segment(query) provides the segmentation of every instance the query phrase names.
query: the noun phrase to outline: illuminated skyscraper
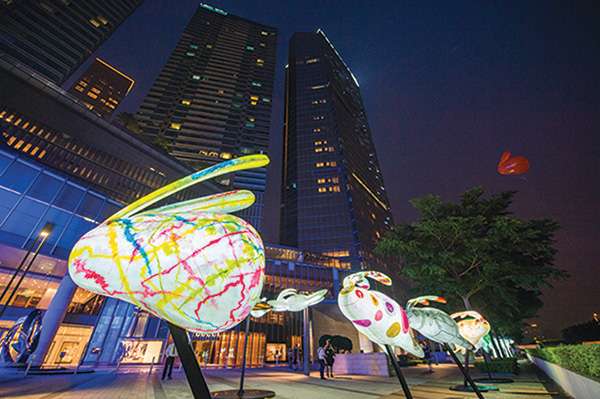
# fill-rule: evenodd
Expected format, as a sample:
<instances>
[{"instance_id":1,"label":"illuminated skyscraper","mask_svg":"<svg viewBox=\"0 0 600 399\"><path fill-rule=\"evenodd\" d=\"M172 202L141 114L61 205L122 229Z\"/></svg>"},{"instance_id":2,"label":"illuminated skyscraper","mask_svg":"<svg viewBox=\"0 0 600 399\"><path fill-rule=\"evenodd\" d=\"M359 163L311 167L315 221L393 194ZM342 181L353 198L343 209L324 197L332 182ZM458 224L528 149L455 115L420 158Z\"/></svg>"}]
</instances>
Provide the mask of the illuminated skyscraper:
<instances>
[{"instance_id":1,"label":"illuminated skyscraper","mask_svg":"<svg viewBox=\"0 0 600 399\"><path fill-rule=\"evenodd\" d=\"M5 53L16 61L30 68L55 83L62 84L118 27L144 0L93 0L83 1L61 0L20 0L18 1L0 1L0 54Z\"/></svg>"},{"instance_id":2,"label":"illuminated skyscraper","mask_svg":"<svg viewBox=\"0 0 600 399\"><path fill-rule=\"evenodd\" d=\"M286 72L282 194L280 238L283 244L323 253L350 261L355 269L373 266L372 250L376 242L391 226L392 217L357 80L323 32L319 30L314 33L295 33L290 41L289 60Z\"/></svg>"},{"instance_id":3,"label":"illuminated skyscraper","mask_svg":"<svg viewBox=\"0 0 600 399\"><path fill-rule=\"evenodd\" d=\"M79 99L91 110L104 117L110 116L133 87L134 80L106 62L97 58L68 91Z\"/></svg>"},{"instance_id":4,"label":"illuminated skyscraper","mask_svg":"<svg viewBox=\"0 0 600 399\"><path fill-rule=\"evenodd\" d=\"M276 47L276 29L241 18L205 4L201 4L185 29L179 41L136 115L145 136L163 147L172 155L198 169L240 155L267 152L268 145ZM230 179L223 179L222 183L233 188L251 189L258 196L255 205L244 211L243 216L255 226L260 227L262 217L263 197L266 181L266 169L240 172Z\"/></svg>"}]
</instances>

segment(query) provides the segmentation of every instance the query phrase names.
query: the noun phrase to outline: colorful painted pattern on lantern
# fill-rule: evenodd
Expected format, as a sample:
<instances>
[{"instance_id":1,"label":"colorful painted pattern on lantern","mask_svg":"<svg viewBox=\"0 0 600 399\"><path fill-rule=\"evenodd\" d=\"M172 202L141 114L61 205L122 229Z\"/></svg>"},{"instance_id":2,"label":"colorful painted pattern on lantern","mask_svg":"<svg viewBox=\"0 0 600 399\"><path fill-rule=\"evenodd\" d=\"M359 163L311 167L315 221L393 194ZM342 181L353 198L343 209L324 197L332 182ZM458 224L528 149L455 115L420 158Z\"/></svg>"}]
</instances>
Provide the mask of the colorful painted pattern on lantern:
<instances>
[{"instance_id":1,"label":"colorful painted pattern on lantern","mask_svg":"<svg viewBox=\"0 0 600 399\"><path fill-rule=\"evenodd\" d=\"M221 332L233 327L246 318L254 304L259 301L263 283L265 266L264 249L260 236L250 224L228 213L246 208L254 202L254 195L248 191L234 191L186 201L139 213L137 212L162 199L193 184L224 174L268 164L268 158L262 154L235 159L195 173L168 185L131 204L82 237L72 250L69 260L69 273L77 285L96 293L124 300L176 325L195 332L206 333Z\"/></svg>"},{"instance_id":2,"label":"colorful painted pattern on lantern","mask_svg":"<svg viewBox=\"0 0 600 399\"><path fill-rule=\"evenodd\" d=\"M475 311L464 311L462 312L458 312L451 315L452 318L457 321L460 333L465 339L473 345L475 351L479 350L483 344L483 338L490 332L491 328L489 323L482 315Z\"/></svg>"},{"instance_id":3,"label":"colorful painted pattern on lantern","mask_svg":"<svg viewBox=\"0 0 600 399\"><path fill-rule=\"evenodd\" d=\"M417 304L429 305L430 301L446 303L445 299L438 296L423 296L411 299L407 302L406 311L411 327L430 340L443 344L456 345L464 348L473 349L472 345L465 339L461 335L457 324L451 316L439 309L431 307L416 307Z\"/></svg>"},{"instance_id":4,"label":"colorful painted pattern on lantern","mask_svg":"<svg viewBox=\"0 0 600 399\"><path fill-rule=\"evenodd\" d=\"M352 321L356 329L372 341L380 345L386 345L397 346L419 357L424 357L423 350L414 337L414 333L410 327L409 320L405 311L396 301L381 292L370 290L370 285L367 278L371 278L385 285L391 285L391 279L383 273L372 271L367 271L352 274L346 277L343 282L343 287L338 297L338 306L345 317Z\"/></svg>"}]
</instances>

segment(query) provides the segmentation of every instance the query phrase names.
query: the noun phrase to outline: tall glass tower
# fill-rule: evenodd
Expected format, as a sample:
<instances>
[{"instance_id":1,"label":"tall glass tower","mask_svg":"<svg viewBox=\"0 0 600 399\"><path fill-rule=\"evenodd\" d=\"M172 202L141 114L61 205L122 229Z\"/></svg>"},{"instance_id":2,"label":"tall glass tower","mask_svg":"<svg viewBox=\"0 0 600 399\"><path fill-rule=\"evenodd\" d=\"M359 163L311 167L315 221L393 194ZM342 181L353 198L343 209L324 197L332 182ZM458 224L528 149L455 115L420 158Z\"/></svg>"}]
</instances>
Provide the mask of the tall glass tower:
<instances>
[{"instance_id":1,"label":"tall glass tower","mask_svg":"<svg viewBox=\"0 0 600 399\"><path fill-rule=\"evenodd\" d=\"M144 0L89 0L83 1L61 0L30 0L8 1L0 1L0 57L8 56L13 60L30 68L56 84L62 84L119 26Z\"/></svg>"},{"instance_id":2,"label":"tall glass tower","mask_svg":"<svg viewBox=\"0 0 600 399\"><path fill-rule=\"evenodd\" d=\"M375 243L391 226L392 217L357 80L324 33L320 30L313 33L295 33L290 40L289 61L286 70L282 197L280 237L283 244L289 245L338 257L351 262L354 269L362 269L375 266L376 261L372 254Z\"/></svg>"},{"instance_id":3,"label":"tall glass tower","mask_svg":"<svg viewBox=\"0 0 600 399\"><path fill-rule=\"evenodd\" d=\"M185 29L179 41L141 106L136 116L145 136L177 158L195 167L200 168L242 155L267 152L268 146L276 48L276 29L229 14L222 10L202 3ZM254 192L257 198L255 205L244 211L242 216L251 222L255 227L260 228L262 216L263 198L266 182L266 168L241 172L234 176L221 180L222 184L234 189L249 189Z\"/></svg>"}]
</instances>

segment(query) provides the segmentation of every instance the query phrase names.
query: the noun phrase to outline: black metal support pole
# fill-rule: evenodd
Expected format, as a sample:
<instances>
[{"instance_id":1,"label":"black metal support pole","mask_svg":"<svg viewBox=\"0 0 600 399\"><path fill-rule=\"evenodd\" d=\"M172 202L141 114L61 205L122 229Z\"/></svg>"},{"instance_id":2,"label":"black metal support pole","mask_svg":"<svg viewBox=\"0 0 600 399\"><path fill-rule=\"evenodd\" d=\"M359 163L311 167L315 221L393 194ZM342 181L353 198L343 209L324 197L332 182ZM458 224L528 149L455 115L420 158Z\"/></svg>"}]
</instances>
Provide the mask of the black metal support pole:
<instances>
[{"instance_id":1,"label":"black metal support pole","mask_svg":"<svg viewBox=\"0 0 600 399\"><path fill-rule=\"evenodd\" d=\"M242 363L242 367L240 381L240 385L238 395L239 397L243 397L244 391L244 383L246 366L247 352L248 338L251 319L250 315L247 316L245 327L245 333L244 342Z\"/></svg>"},{"instance_id":2,"label":"black metal support pole","mask_svg":"<svg viewBox=\"0 0 600 399\"><path fill-rule=\"evenodd\" d=\"M11 293L0 311L0 318L3 315L11 300L12 300L20 286L24 278L28 272L39 253L46 240L46 237L42 237L31 259L28 263L20 277ZM26 255L23 260L24 261L27 257L31 251L31 249ZM13 281L12 277L9 283L10 285ZM12 276L16 276L17 272ZM35 242L33 243L37 242L37 238Z\"/></svg>"},{"instance_id":3,"label":"black metal support pole","mask_svg":"<svg viewBox=\"0 0 600 399\"><path fill-rule=\"evenodd\" d=\"M401 370L394 352L391 346L385 345L386 349L396 373L403 390L404 394L407 399L413 399L412 394Z\"/></svg>"},{"instance_id":4,"label":"black metal support pole","mask_svg":"<svg viewBox=\"0 0 600 399\"><path fill-rule=\"evenodd\" d=\"M446 344L444 347L450 354L464 376L479 399L485 399L475 383L470 376L467 369L465 369L463 365L458 358L452 349ZM467 361L466 363L468 368L468 351L467 354Z\"/></svg>"},{"instance_id":5,"label":"black metal support pole","mask_svg":"<svg viewBox=\"0 0 600 399\"><path fill-rule=\"evenodd\" d=\"M37 236L36 238L30 245L26 253L22 259L20 263L11 277L11 278L5 287L1 295L0 296L0 302L2 302L7 292L20 271L21 271L27 259L31 253L34 246L38 239Z\"/></svg>"},{"instance_id":6,"label":"black metal support pole","mask_svg":"<svg viewBox=\"0 0 600 399\"><path fill-rule=\"evenodd\" d=\"M194 399L212 399L211 395L196 358L188 339L187 334L185 330L172 324L167 322L188 381L193 395Z\"/></svg>"},{"instance_id":7,"label":"black metal support pole","mask_svg":"<svg viewBox=\"0 0 600 399\"><path fill-rule=\"evenodd\" d=\"M484 350L482 348L482 352L484 359L484 363L485 361L488 377L491 381L493 378L491 371L491 365L490 361L488 357L489 357L488 353Z\"/></svg>"}]
</instances>

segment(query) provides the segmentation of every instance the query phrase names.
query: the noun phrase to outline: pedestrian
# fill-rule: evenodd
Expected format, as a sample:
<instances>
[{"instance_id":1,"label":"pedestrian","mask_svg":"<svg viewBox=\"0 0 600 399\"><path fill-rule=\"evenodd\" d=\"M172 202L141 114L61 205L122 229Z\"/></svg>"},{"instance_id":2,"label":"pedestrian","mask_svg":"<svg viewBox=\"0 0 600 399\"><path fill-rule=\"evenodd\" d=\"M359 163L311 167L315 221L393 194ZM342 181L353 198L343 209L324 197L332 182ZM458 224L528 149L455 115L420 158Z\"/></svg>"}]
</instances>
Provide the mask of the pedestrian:
<instances>
[{"instance_id":1,"label":"pedestrian","mask_svg":"<svg viewBox=\"0 0 600 399\"><path fill-rule=\"evenodd\" d=\"M293 349L291 346L288 350L287 355L288 367L291 369L293 369Z\"/></svg>"},{"instance_id":2,"label":"pedestrian","mask_svg":"<svg viewBox=\"0 0 600 399\"><path fill-rule=\"evenodd\" d=\"M298 344L293 348L292 355L292 359L293 369L296 370L298 369L299 357L300 356Z\"/></svg>"},{"instance_id":3,"label":"pedestrian","mask_svg":"<svg viewBox=\"0 0 600 399\"><path fill-rule=\"evenodd\" d=\"M333 366L335 359L336 354L335 353L335 349L331 343L330 340L327 340L325 351L326 355L326 363L327 377L332 378L334 378L333 371Z\"/></svg>"},{"instance_id":4,"label":"pedestrian","mask_svg":"<svg viewBox=\"0 0 600 399\"><path fill-rule=\"evenodd\" d=\"M428 369L427 373L433 373L434 371L432 365L433 361L433 357L431 349L429 345L425 340L422 344L422 346L424 354L424 358L427 363L428 367Z\"/></svg>"},{"instance_id":5,"label":"pedestrian","mask_svg":"<svg viewBox=\"0 0 600 399\"><path fill-rule=\"evenodd\" d=\"M320 370L319 368L320 374L320 378L324 380L326 379L324 375L324 373L326 365L326 352L324 347L323 346L319 346L317 350L317 357L319 362Z\"/></svg>"},{"instance_id":6,"label":"pedestrian","mask_svg":"<svg viewBox=\"0 0 600 399\"><path fill-rule=\"evenodd\" d=\"M172 371L175 359L178 355L174 342L171 341L168 345L165 352L166 357L165 364L163 370L162 379L163 381L167 375L168 379L172 379Z\"/></svg>"}]
</instances>

